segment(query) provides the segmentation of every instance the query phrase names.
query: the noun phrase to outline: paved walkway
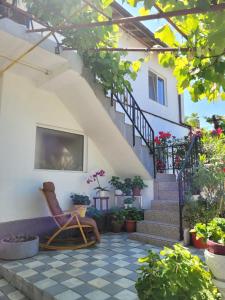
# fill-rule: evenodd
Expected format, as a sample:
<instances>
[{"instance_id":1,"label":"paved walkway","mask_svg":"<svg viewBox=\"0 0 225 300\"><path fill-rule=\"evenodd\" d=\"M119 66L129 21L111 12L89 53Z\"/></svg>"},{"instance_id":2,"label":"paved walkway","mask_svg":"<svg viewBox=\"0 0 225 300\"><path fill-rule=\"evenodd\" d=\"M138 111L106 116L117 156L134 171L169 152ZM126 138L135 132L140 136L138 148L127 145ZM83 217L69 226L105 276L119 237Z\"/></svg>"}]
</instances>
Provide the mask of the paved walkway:
<instances>
[{"instance_id":1,"label":"paved walkway","mask_svg":"<svg viewBox=\"0 0 225 300\"><path fill-rule=\"evenodd\" d=\"M5 276L11 280L12 285L20 288L30 299L45 300L51 299L66 300L86 299L95 300L103 300L107 299L122 300L138 300L135 288L135 284L137 277L136 271L139 266L137 259L146 255L148 250L151 249L156 252L160 252L160 248L127 239L127 234L106 234L102 236L102 242L93 248L76 250L77 251L62 251L40 252L38 256L29 259L12 262L1 262L0 267L0 271ZM3 279L0 279L0 290L3 294L8 296L8 298L0 298L0 300L6 299L17 300L25 300L24 296ZM192 250L197 254L202 257L203 251Z\"/></svg>"}]
</instances>

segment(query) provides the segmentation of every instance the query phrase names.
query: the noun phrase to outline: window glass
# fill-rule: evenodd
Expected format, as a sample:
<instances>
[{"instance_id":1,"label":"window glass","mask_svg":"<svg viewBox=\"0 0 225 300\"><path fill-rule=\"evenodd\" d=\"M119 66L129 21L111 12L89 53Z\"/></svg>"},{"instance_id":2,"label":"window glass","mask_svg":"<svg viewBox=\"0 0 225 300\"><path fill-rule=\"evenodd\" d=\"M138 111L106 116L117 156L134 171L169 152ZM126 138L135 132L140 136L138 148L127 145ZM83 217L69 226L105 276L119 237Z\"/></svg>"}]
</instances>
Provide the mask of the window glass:
<instances>
[{"instance_id":1,"label":"window glass","mask_svg":"<svg viewBox=\"0 0 225 300\"><path fill-rule=\"evenodd\" d=\"M36 134L35 160L35 169L61 170L83 171L83 164L84 142L84 136L82 135L71 133L55 130L39 127L37 127Z\"/></svg>"},{"instance_id":2,"label":"window glass","mask_svg":"<svg viewBox=\"0 0 225 300\"><path fill-rule=\"evenodd\" d=\"M153 101L157 101L157 77L153 72L149 71L149 95L150 99L155 100Z\"/></svg>"},{"instance_id":3,"label":"window glass","mask_svg":"<svg viewBox=\"0 0 225 300\"><path fill-rule=\"evenodd\" d=\"M163 105L165 105L165 93L164 80L162 78L158 77L158 102Z\"/></svg>"}]
</instances>

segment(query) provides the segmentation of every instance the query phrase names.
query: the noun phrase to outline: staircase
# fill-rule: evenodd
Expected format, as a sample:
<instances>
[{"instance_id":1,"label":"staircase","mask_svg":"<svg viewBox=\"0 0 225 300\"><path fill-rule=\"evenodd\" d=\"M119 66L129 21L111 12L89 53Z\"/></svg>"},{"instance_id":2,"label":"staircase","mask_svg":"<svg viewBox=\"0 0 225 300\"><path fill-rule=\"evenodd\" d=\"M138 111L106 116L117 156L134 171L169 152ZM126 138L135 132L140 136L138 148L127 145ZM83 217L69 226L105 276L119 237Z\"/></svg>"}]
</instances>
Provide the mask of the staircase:
<instances>
[{"instance_id":1,"label":"staircase","mask_svg":"<svg viewBox=\"0 0 225 300\"><path fill-rule=\"evenodd\" d=\"M180 229L179 224L180 220L179 213L179 196L178 183L174 174L165 174L157 173L157 175L154 184L154 199L151 203L151 209L145 211L144 216L144 221L138 222L137 227L137 232L131 234L129 238L157 246L171 246L179 241L180 237Z\"/></svg>"}]
</instances>

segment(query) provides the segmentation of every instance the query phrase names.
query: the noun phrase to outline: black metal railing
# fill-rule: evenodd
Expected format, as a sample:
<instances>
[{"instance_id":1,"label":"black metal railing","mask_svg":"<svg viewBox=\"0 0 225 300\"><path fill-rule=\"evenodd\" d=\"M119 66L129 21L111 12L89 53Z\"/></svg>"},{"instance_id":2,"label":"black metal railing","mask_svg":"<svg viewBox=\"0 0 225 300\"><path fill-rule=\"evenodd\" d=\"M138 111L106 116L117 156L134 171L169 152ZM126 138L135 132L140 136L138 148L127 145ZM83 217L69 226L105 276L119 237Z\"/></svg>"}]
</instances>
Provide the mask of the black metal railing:
<instances>
[{"instance_id":1,"label":"black metal railing","mask_svg":"<svg viewBox=\"0 0 225 300\"><path fill-rule=\"evenodd\" d=\"M154 131L148 121L143 112L136 101L131 93L127 88L123 94L121 94L113 91L112 87L111 94L111 104L113 107L114 103L114 102L119 103L125 113L128 117L132 124L133 132L133 146L135 146L135 142L136 132L140 135L141 138L148 148L150 152L153 156L154 166L154 174L156 174L155 167L155 150L154 135Z\"/></svg>"},{"instance_id":2,"label":"black metal railing","mask_svg":"<svg viewBox=\"0 0 225 300\"><path fill-rule=\"evenodd\" d=\"M183 220L182 213L185 202L185 198L188 193L191 192L191 189L194 171L197 166L198 166L199 162L200 145L198 136L197 138L195 135L192 139L187 152L184 159L177 177L178 186L179 190L179 214L180 238L182 241L183 237Z\"/></svg>"}]
</instances>

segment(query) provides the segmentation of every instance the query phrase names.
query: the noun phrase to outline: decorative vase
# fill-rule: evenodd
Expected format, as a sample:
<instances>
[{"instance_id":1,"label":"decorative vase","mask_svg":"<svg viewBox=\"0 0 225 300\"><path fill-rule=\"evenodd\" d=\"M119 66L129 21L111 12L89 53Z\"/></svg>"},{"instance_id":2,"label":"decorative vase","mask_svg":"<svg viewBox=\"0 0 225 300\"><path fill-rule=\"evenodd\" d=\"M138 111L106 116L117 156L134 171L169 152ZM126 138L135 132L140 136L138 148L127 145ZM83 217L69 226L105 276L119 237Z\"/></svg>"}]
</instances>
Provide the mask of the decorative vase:
<instances>
[{"instance_id":1,"label":"decorative vase","mask_svg":"<svg viewBox=\"0 0 225 300\"><path fill-rule=\"evenodd\" d=\"M2 239L0 242L0 259L9 260L15 260L24 259L35 256L38 253L39 249L39 238L38 236L34 236L35 237L31 237L29 240L21 241L10 241L6 239Z\"/></svg>"},{"instance_id":2,"label":"decorative vase","mask_svg":"<svg viewBox=\"0 0 225 300\"><path fill-rule=\"evenodd\" d=\"M141 189L139 187L135 187L131 190L133 191L133 196L141 196Z\"/></svg>"},{"instance_id":3,"label":"decorative vase","mask_svg":"<svg viewBox=\"0 0 225 300\"><path fill-rule=\"evenodd\" d=\"M126 231L130 233L133 232L137 231L136 230L136 221L132 220L126 220L125 225L126 223Z\"/></svg>"},{"instance_id":4,"label":"decorative vase","mask_svg":"<svg viewBox=\"0 0 225 300\"><path fill-rule=\"evenodd\" d=\"M222 299L225 299L225 271L224 273L225 267L225 257L224 255L220 255L213 253L212 253L207 250L204 251L206 252L204 252L206 264L207 264L214 277L213 281L215 285L218 289L222 295Z\"/></svg>"},{"instance_id":5,"label":"decorative vase","mask_svg":"<svg viewBox=\"0 0 225 300\"><path fill-rule=\"evenodd\" d=\"M87 205L74 205L75 210L77 211L80 216L81 217L85 217L87 209Z\"/></svg>"},{"instance_id":6,"label":"decorative vase","mask_svg":"<svg viewBox=\"0 0 225 300\"><path fill-rule=\"evenodd\" d=\"M115 191L115 196L122 196L123 194L123 192L121 190L117 189Z\"/></svg>"},{"instance_id":7,"label":"decorative vase","mask_svg":"<svg viewBox=\"0 0 225 300\"><path fill-rule=\"evenodd\" d=\"M191 236L192 236L192 243L195 248L200 249L206 249L207 247L207 246L206 242L202 241L204 240L200 238L201 239L196 239L196 233L193 232Z\"/></svg>"}]
</instances>

